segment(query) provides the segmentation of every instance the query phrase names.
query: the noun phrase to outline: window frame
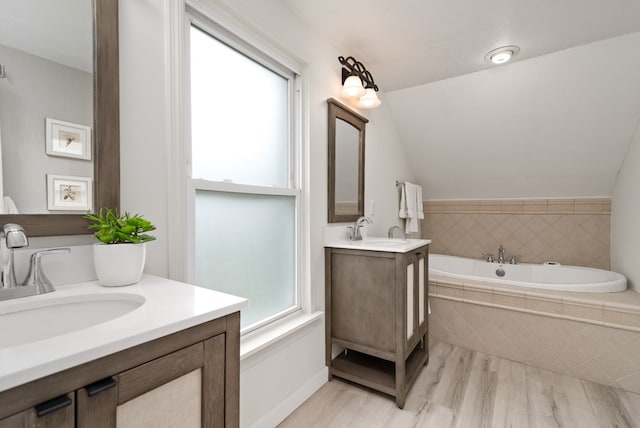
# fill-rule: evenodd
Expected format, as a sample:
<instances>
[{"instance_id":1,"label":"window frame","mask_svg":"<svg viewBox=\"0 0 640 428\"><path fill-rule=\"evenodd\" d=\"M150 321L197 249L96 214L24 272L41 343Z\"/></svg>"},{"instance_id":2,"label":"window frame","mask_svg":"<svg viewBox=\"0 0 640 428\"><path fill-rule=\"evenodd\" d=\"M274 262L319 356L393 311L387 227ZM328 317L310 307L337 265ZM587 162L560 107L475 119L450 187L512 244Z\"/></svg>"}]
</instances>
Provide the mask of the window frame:
<instances>
[{"instance_id":1,"label":"window frame","mask_svg":"<svg viewBox=\"0 0 640 428\"><path fill-rule=\"evenodd\" d=\"M295 197L294 229L295 233L294 288L294 305L242 329L241 335L253 332L284 317L305 311L303 284L305 278L303 257L305 246L303 228L303 192L302 188L303 178L302 169L303 165L302 146L302 83L303 79L298 67L291 67L278 60L261 47L247 41L213 20L206 17L188 6L185 14L184 31L185 56L184 63L184 105L185 143L187 167L187 207L189 222L188 239L187 278L190 283L195 283L195 199L196 191L226 192L244 194L286 196ZM192 177L191 158L192 158L191 131L190 33L192 25L227 46L287 80L288 94L288 136L287 140L288 156L287 187L253 185L221 181L215 181ZM291 64L292 60L288 59L284 63Z\"/></svg>"}]
</instances>

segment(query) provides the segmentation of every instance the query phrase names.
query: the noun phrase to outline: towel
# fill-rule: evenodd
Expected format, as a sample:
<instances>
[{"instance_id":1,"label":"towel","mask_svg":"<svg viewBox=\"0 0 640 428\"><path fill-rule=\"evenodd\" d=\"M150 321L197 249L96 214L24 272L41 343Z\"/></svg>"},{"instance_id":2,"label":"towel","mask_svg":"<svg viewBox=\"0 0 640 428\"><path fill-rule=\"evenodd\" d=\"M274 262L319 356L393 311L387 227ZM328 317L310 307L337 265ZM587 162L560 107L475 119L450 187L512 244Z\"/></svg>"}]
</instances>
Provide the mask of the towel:
<instances>
[{"instance_id":1,"label":"towel","mask_svg":"<svg viewBox=\"0 0 640 428\"><path fill-rule=\"evenodd\" d=\"M401 192L401 196L399 212L398 214L400 218L406 219L405 224L405 233L409 234L410 233L419 232L419 220L424 218L422 199L422 190L421 186L406 182L402 185Z\"/></svg>"},{"instance_id":2,"label":"towel","mask_svg":"<svg viewBox=\"0 0 640 428\"><path fill-rule=\"evenodd\" d=\"M19 212L15 204L12 199L8 196L3 197L5 198L0 199L0 214L19 214Z\"/></svg>"}]
</instances>

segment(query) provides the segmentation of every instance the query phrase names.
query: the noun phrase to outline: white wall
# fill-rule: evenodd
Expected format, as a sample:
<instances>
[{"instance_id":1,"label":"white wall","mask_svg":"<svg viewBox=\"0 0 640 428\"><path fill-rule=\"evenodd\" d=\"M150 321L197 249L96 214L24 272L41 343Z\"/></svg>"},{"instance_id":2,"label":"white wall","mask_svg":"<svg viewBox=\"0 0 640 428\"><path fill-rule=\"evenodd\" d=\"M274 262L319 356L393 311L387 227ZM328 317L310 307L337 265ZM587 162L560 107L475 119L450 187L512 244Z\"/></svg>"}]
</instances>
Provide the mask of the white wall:
<instances>
[{"instance_id":1,"label":"white wall","mask_svg":"<svg viewBox=\"0 0 640 428\"><path fill-rule=\"evenodd\" d=\"M168 224L169 204L186 204L167 192L167 172L169 163L177 161L168 155L175 141L169 141L165 113L170 101L166 93L165 82L169 66L164 46L169 34L167 9L173 0L143 0L132 2L120 2L120 31L122 207L130 211L139 212L153 220L158 227L157 240L149 246L147 272L167 277L171 253L167 245L166 232L169 227L187 229L187 224ZM228 9L241 24L288 53L304 66L306 89L304 104L306 127L303 131L307 156L306 186L303 197L308 202L309 228L307 239L309 246L309 277L313 310L324 309L324 275L323 230L327 222L327 97L338 97L340 85L340 67L336 57L349 53L337 52L323 40L316 37L276 0L230 0L217 3ZM322 322L316 322L305 328L303 336L288 340L276 349L269 348L243 362L241 376L241 418L243 426L267 426L297 403L296 399L309 394L326 373L324 362L324 327ZM397 191L394 180L411 180L404 155L382 93L383 105L378 110L361 112L371 120L367 126L365 187L368 212L371 199L376 201L376 219L370 230L376 234L385 234L389 225L397 223ZM275 373L286 378L286 382L275 378Z\"/></svg>"},{"instance_id":2,"label":"white wall","mask_svg":"<svg viewBox=\"0 0 640 428\"><path fill-rule=\"evenodd\" d=\"M640 292L640 150L640 125L639 123L616 182L612 200L611 235L611 259L612 269L625 275L633 288Z\"/></svg>"}]
</instances>

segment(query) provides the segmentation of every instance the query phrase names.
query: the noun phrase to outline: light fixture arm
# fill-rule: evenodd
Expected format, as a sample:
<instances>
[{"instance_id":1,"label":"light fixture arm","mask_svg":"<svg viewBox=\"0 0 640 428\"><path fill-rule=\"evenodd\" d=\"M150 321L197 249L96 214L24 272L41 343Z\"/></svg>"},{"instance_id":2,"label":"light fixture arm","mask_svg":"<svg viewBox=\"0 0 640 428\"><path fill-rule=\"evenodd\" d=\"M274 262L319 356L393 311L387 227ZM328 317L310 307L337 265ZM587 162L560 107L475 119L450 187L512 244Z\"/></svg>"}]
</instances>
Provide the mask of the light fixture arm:
<instances>
[{"instance_id":1,"label":"light fixture arm","mask_svg":"<svg viewBox=\"0 0 640 428\"><path fill-rule=\"evenodd\" d=\"M365 67L361 62L357 61L354 57L350 56L346 58L339 56L338 59L341 65L343 66L342 71L342 83L344 83L349 76L355 76L359 77L363 84L363 88L371 88L378 92L378 88L371 74Z\"/></svg>"}]
</instances>

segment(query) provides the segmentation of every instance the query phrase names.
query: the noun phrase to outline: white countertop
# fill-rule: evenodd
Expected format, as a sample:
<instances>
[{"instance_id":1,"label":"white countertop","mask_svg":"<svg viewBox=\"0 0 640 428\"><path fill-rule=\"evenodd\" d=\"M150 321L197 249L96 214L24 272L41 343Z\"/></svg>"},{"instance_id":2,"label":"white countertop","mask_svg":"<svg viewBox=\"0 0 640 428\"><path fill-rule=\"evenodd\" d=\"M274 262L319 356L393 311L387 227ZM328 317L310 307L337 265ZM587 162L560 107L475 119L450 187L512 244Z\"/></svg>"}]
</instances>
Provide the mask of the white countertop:
<instances>
[{"instance_id":1,"label":"white countertop","mask_svg":"<svg viewBox=\"0 0 640 428\"><path fill-rule=\"evenodd\" d=\"M38 299L38 304L44 303L47 299L72 300L82 295L133 294L135 299L144 300L144 304L130 312L112 320L64 334L37 341L5 348L0 347L0 392L43 377L190 327L236 312L248 305L246 299L183 283L145 274L138 284L122 287L101 287L97 281L84 282L60 286L52 293L0 302L0 314L9 312L32 299ZM0 330L0 345L4 334ZM19 330L20 325L10 326Z\"/></svg>"},{"instance_id":2,"label":"white countertop","mask_svg":"<svg viewBox=\"0 0 640 428\"><path fill-rule=\"evenodd\" d=\"M355 241L339 240L326 242L324 247L334 248L358 250L380 251L389 252L405 253L420 247L431 243L431 240L419 239L396 239L372 237L368 237L367 239Z\"/></svg>"}]
</instances>

